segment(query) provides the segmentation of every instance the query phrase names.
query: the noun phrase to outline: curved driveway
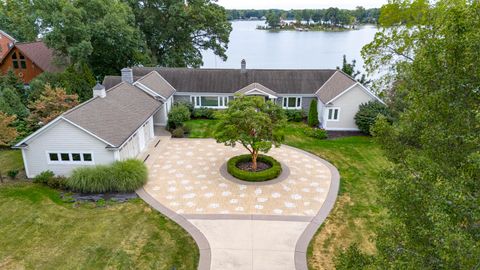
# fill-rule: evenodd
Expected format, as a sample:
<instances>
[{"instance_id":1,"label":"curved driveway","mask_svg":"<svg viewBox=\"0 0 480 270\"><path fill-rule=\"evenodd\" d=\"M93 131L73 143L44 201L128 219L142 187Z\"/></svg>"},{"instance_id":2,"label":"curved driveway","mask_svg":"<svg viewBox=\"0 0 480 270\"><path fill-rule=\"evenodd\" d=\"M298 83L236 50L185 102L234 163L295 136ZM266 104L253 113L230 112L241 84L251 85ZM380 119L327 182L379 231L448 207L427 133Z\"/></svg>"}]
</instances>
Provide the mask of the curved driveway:
<instances>
[{"instance_id":1,"label":"curved driveway","mask_svg":"<svg viewBox=\"0 0 480 270\"><path fill-rule=\"evenodd\" d=\"M200 269L306 269L306 249L311 238L333 206L338 190L338 172L331 164L315 156L295 148L284 146L272 149L268 154L280 161L285 168L284 172L278 181L256 184L241 184L225 174L225 163L230 157L247 152L239 146L235 148L227 147L210 139L171 139L163 136L158 146L149 149L146 163L149 168L149 181L139 195L154 207L173 219L188 230L194 236L201 250Z\"/></svg>"}]
</instances>

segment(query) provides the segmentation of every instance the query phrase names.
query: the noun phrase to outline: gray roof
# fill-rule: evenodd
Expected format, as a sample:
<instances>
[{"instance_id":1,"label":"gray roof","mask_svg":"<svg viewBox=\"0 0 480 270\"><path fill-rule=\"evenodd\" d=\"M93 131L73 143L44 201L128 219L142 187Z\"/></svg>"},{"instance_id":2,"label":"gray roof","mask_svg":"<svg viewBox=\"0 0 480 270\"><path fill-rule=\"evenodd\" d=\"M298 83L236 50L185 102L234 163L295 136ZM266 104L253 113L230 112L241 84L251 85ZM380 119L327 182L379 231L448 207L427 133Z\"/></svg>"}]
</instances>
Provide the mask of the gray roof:
<instances>
[{"instance_id":1,"label":"gray roof","mask_svg":"<svg viewBox=\"0 0 480 270\"><path fill-rule=\"evenodd\" d=\"M69 120L111 144L112 146L117 147L121 146L147 119L159 109L162 103L153 98L140 89L127 83L121 83L107 91L107 96L104 98L96 97L78 106L63 114L63 117Z\"/></svg>"},{"instance_id":2,"label":"gray roof","mask_svg":"<svg viewBox=\"0 0 480 270\"><path fill-rule=\"evenodd\" d=\"M280 94L314 94L337 70L279 70L257 69L248 69L244 74L238 69L201 69L179 68L137 67L133 69L134 80L155 70L179 92L197 92L220 93L233 93L253 83L258 83ZM108 76L104 78L104 83L107 89L119 83L121 80L120 76Z\"/></svg>"},{"instance_id":3,"label":"gray roof","mask_svg":"<svg viewBox=\"0 0 480 270\"><path fill-rule=\"evenodd\" d=\"M270 95L277 96L278 94L272 90L258 83L253 83L243 88L236 92L236 93L240 94L244 94L255 89L257 89L261 91Z\"/></svg>"},{"instance_id":4,"label":"gray roof","mask_svg":"<svg viewBox=\"0 0 480 270\"><path fill-rule=\"evenodd\" d=\"M164 98L167 99L171 96L176 92L175 88L174 88L161 76L156 71L152 71L143 77L139 79L135 79L136 82L140 83Z\"/></svg>"},{"instance_id":5,"label":"gray roof","mask_svg":"<svg viewBox=\"0 0 480 270\"><path fill-rule=\"evenodd\" d=\"M352 86L357 83L355 80L343 72L338 70L318 91L315 95L325 104L333 99Z\"/></svg>"}]
</instances>

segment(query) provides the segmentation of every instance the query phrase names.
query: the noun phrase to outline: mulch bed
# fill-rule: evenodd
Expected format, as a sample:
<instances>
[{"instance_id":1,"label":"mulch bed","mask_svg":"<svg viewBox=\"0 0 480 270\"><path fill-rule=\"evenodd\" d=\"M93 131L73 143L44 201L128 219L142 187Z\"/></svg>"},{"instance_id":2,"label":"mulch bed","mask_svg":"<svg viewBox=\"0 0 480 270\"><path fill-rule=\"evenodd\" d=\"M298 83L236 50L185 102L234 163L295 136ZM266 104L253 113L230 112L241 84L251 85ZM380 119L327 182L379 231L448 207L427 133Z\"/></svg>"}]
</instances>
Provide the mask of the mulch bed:
<instances>
[{"instance_id":1,"label":"mulch bed","mask_svg":"<svg viewBox=\"0 0 480 270\"><path fill-rule=\"evenodd\" d=\"M137 194L135 193L114 193L96 194L66 193L62 193L61 195L62 199L70 199L74 201L75 202L97 202L100 200L120 202L125 202L129 200L138 198Z\"/></svg>"},{"instance_id":2,"label":"mulch bed","mask_svg":"<svg viewBox=\"0 0 480 270\"><path fill-rule=\"evenodd\" d=\"M271 165L263 162L258 162L257 160L257 170L254 171L252 168L253 163L250 161L248 162L240 162L235 166L240 169L246 171L254 172L258 172L263 171L272 167Z\"/></svg>"}]
</instances>

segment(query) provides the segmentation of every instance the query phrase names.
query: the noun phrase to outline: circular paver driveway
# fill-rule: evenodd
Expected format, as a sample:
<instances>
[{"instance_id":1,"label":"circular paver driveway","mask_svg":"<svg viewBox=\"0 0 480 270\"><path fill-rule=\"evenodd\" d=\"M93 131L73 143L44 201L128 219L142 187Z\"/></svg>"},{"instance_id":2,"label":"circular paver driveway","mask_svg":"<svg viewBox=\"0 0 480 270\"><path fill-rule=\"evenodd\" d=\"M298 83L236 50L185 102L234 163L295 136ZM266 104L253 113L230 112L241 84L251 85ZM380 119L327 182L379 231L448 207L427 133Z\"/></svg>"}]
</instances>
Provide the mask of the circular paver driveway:
<instances>
[{"instance_id":1,"label":"circular paver driveway","mask_svg":"<svg viewBox=\"0 0 480 270\"><path fill-rule=\"evenodd\" d=\"M248 153L240 146L235 148L227 147L210 139L171 139L163 136L157 145L147 150L148 157L146 163L149 168L149 180L145 187L137 192L145 201L161 212L174 220L192 234L200 249L200 258L199 269L224 270L261 270L265 269L274 270L302 270L307 269L306 256L308 243L333 207L338 190L339 182L338 171L329 163L315 156L295 148L284 146L272 149L268 154L279 160L286 169L279 179L269 182L256 184L248 183L244 184L225 174L225 162L233 156Z\"/></svg>"},{"instance_id":2,"label":"circular paver driveway","mask_svg":"<svg viewBox=\"0 0 480 270\"><path fill-rule=\"evenodd\" d=\"M241 146L227 147L210 139L172 139L166 144L159 146L147 161L150 171L149 180L145 188L148 193L161 203L179 214L242 214L312 216L316 215L326 198L331 182L331 172L323 163L307 154L294 148L284 146L272 149L268 154L272 156L288 167L289 175L283 180L274 184L263 183L258 185L244 184L239 184L225 178L221 173L221 169L227 160L233 156L248 153Z\"/></svg>"}]
</instances>

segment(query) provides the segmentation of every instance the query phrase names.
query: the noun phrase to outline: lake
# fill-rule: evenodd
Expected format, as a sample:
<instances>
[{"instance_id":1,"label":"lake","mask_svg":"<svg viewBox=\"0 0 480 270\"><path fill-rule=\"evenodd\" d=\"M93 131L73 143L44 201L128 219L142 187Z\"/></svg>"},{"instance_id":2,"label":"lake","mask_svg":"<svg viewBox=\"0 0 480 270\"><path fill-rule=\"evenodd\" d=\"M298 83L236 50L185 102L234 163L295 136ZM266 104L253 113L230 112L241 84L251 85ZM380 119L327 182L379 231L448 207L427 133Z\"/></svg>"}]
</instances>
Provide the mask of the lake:
<instances>
[{"instance_id":1,"label":"lake","mask_svg":"<svg viewBox=\"0 0 480 270\"><path fill-rule=\"evenodd\" d=\"M308 32L286 31L273 32L255 29L257 25L264 25L264 21L233 21L232 25L233 29L230 36L229 48L227 52L228 60L224 62L210 51L203 52L204 68L240 68L241 59L247 59L247 68L274 69L312 69L335 68L342 65L342 56L346 54L349 62L353 59L357 59L357 68L362 70L363 60L360 53L363 46L372 41L378 29L372 25L361 26L359 30L339 32Z\"/></svg>"}]
</instances>

